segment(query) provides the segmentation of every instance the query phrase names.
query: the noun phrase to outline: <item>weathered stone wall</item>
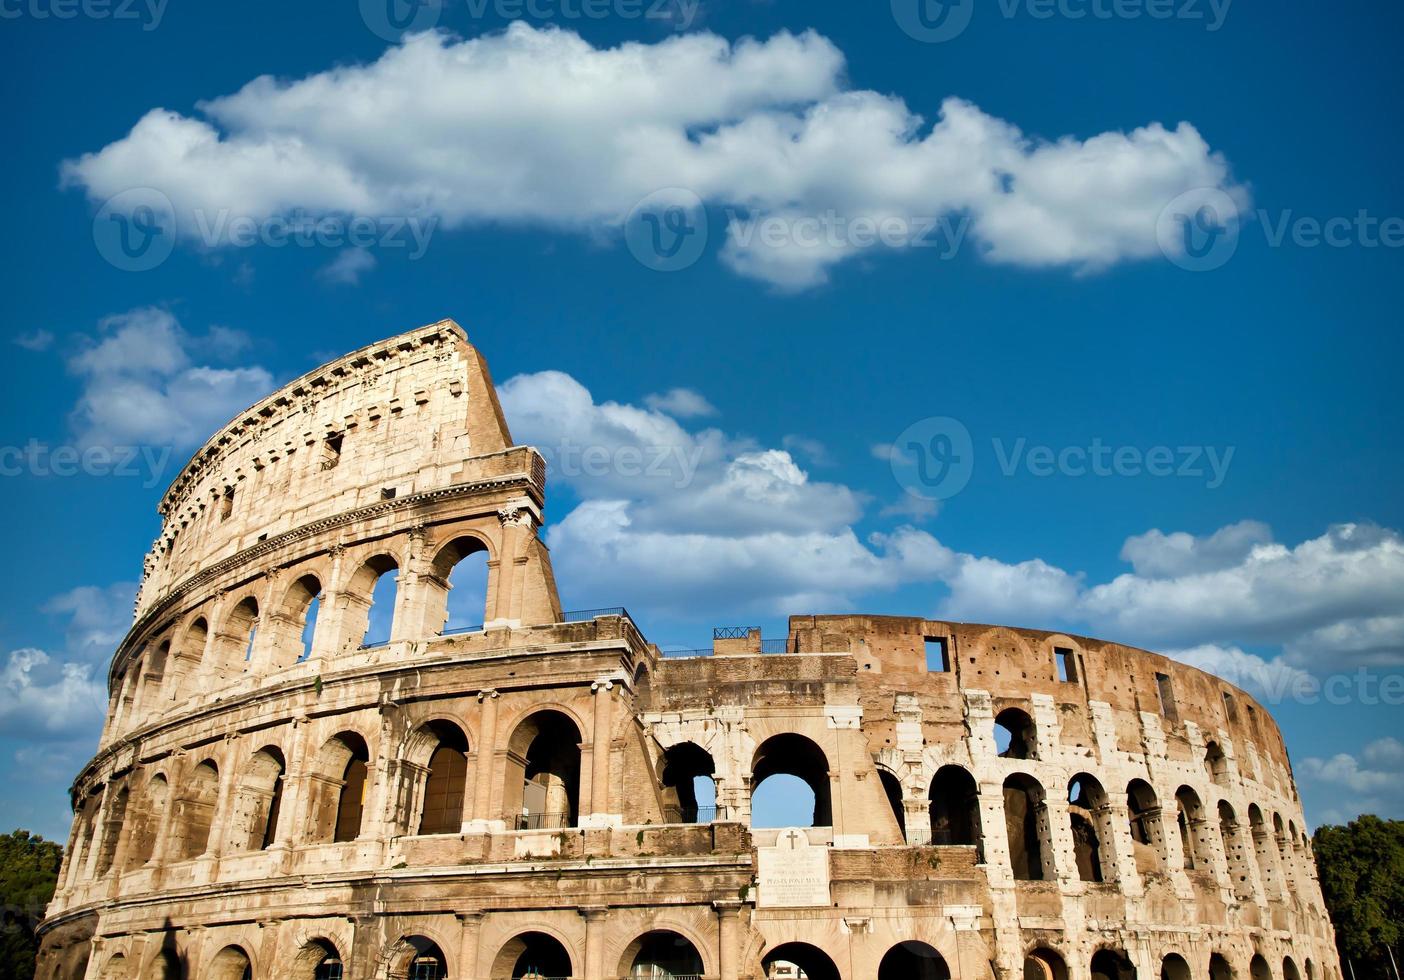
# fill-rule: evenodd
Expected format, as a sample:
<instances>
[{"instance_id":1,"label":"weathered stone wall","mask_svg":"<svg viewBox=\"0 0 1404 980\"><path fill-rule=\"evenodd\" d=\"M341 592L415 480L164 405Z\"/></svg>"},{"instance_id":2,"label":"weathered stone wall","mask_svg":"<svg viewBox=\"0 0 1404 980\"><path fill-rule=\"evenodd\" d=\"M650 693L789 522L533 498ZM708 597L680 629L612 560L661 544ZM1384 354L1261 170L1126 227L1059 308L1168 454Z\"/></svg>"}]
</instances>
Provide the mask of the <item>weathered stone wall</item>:
<instances>
[{"instance_id":1,"label":"weathered stone wall","mask_svg":"<svg viewBox=\"0 0 1404 980\"><path fill-rule=\"evenodd\" d=\"M112 659L110 715L98 753L73 784L75 819L58 891L43 927L40 978L308 978L400 978L433 958L456 980L502 980L532 957L585 980L624 977L666 948L691 950L697 975L724 980L763 977L777 959L802 965L812 979L1164 977L1341 978L1285 749L1270 715L1248 695L1211 676L1142 650L1061 634L896 617L794 617L780 653L765 653L757 631L722 637L711 656L662 658L622 610L563 613L540 539L545 467L534 449L514 447L484 364L455 324L445 321L355 352L284 387L212 437L161 501L165 529L149 559L135 623ZM802 907L767 907L757 887L761 858L803 844L819 849L828 879ZM792 832L750 826L757 784L781 773L804 780L814 798L814 820ZM484 551L488 562L482 627L444 636L446 597L455 562ZM364 645L376 579L396 578L389 643ZM715 813L693 796L693 777L712 779ZM313 598L319 605L309 647L302 640ZM1013 731L1008 749L996 737L997 719Z\"/></svg>"}]
</instances>

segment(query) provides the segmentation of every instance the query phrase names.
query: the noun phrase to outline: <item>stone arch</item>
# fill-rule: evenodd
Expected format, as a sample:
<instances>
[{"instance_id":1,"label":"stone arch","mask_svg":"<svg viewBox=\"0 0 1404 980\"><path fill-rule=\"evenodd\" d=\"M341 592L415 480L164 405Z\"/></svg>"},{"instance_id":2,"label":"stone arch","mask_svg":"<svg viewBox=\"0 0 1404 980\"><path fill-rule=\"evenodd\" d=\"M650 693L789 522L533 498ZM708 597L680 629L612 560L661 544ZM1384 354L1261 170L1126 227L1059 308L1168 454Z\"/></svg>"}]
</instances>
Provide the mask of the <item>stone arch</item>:
<instances>
[{"instance_id":1,"label":"stone arch","mask_svg":"<svg viewBox=\"0 0 1404 980\"><path fill-rule=\"evenodd\" d=\"M907 832L904 808L904 790L901 781L898 776L889 769L882 766L876 766L880 783L898 826L899 836L902 841L907 840Z\"/></svg>"},{"instance_id":2,"label":"stone arch","mask_svg":"<svg viewBox=\"0 0 1404 980\"><path fill-rule=\"evenodd\" d=\"M279 839L280 823L286 768L285 756L277 745L268 745L255 752L244 766L235 789L228 840L239 850L256 851L269 848Z\"/></svg>"},{"instance_id":3,"label":"stone arch","mask_svg":"<svg viewBox=\"0 0 1404 980\"><path fill-rule=\"evenodd\" d=\"M336 943L330 938L319 936L307 940L301 946L290 967L288 980L342 980L343 968L340 952Z\"/></svg>"},{"instance_id":4,"label":"stone arch","mask_svg":"<svg viewBox=\"0 0 1404 980\"><path fill-rule=\"evenodd\" d=\"M1068 807L1070 831L1074 847L1074 856L1079 876L1084 881L1098 883L1106 881L1114 877L1109 850L1113 837L1108 822L1108 798L1099 781L1089 774L1081 773L1071 779L1068 786Z\"/></svg>"},{"instance_id":5,"label":"stone arch","mask_svg":"<svg viewBox=\"0 0 1404 980\"><path fill-rule=\"evenodd\" d=\"M345 842L355 840L361 832L368 781L370 756L366 741L358 731L346 730L332 736L320 748L313 762L313 769L308 786L309 799L307 836L311 843Z\"/></svg>"},{"instance_id":6,"label":"stone arch","mask_svg":"<svg viewBox=\"0 0 1404 980\"><path fill-rule=\"evenodd\" d=\"M1266 895L1270 899L1283 899L1286 894L1280 876L1274 837L1261 810L1255 802L1248 809L1249 824L1248 828L1251 839L1258 872Z\"/></svg>"},{"instance_id":7,"label":"stone arch","mask_svg":"<svg viewBox=\"0 0 1404 980\"><path fill-rule=\"evenodd\" d=\"M1162 810L1154 789L1144 780L1137 778L1128 783L1126 793L1129 828L1137 871L1143 874L1162 871L1165 867L1167 854Z\"/></svg>"},{"instance_id":8,"label":"stone arch","mask_svg":"<svg viewBox=\"0 0 1404 980\"><path fill-rule=\"evenodd\" d=\"M493 555L490 543L475 532L462 532L437 549L432 564L432 575L421 578L420 584L424 591L426 632L435 633L461 632L482 627L488 620L490 567Z\"/></svg>"},{"instance_id":9,"label":"stone arch","mask_svg":"<svg viewBox=\"0 0 1404 980\"><path fill-rule=\"evenodd\" d=\"M98 973L98 980L135 980L132 970L132 965L124 953L119 952L111 955Z\"/></svg>"},{"instance_id":10,"label":"stone arch","mask_svg":"<svg viewBox=\"0 0 1404 980\"><path fill-rule=\"evenodd\" d=\"M489 977L493 980L516 980L539 977L576 977L571 949L559 937L544 931L532 930L516 934L501 947L494 958Z\"/></svg>"},{"instance_id":11,"label":"stone arch","mask_svg":"<svg viewBox=\"0 0 1404 980\"><path fill-rule=\"evenodd\" d=\"M209 624L204 615L198 615L181 632L176 644L172 672L172 680L175 700L183 700L193 695L198 688L199 671L204 663L206 649L209 639Z\"/></svg>"},{"instance_id":12,"label":"stone arch","mask_svg":"<svg viewBox=\"0 0 1404 980\"><path fill-rule=\"evenodd\" d=\"M1273 980L1271 969L1265 957L1259 953L1255 953L1250 962L1249 969L1249 974L1250 980Z\"/></svg>"},{"instance_id":13,"label":"stone arch","mask_svg":"<svg viewBox=\"0 0 1404 980\"><path fill-rule=\"evenodd\" d=\"M214 639L212 669L225 677L247 669L259 625L259 604L254 596L250 595L238 600L225 616Z\"/></svg>"},{"instance_id":14,"label":"stone arch","mask_svg":"<svg viewBox=\"0 0 1404 980\"><path fill-rule=\"evenodd\" d=\"M671 929L661 928L651 930L635 938L623 951L615 975L632 980L659 980L682 977L688 978L699 977L707 972L701 951L693 940Z\"/></svg>"},{"instance_id":15,"label":"stone arch","mask_svg":"<svg viewBox=\"0 0 1404 980\"><path fill-rule=\"evenodd\" d=\"M1161 980L1192 980L1192 975L1189 965L1181 955L1172 952L1165 955L1162 960L1160 974Z\"/></svg>"},{"instance_id":16,"label":"stone arch","mask_svg":"<svg viewBox=\"0 0 1404 980\"><path fill-rule=\"evenodd\" d=\"M1292 957L1289 955L1283 958L1282 965L1282 974L1283 980L1301 980L1301 975Z\"/></svg>"},{"instance_id":17,"label":"stone arch","mask_svg":"<svg viewBox=\"0 0 1404 980\"><path fill-rule=\"evenodd\" d=\"M316 644L316 626L319 619L323 584L319 576L311 572L301 575L288 586L278 607L271 626L276 632L270 643L276 665L284 666L310 659Z\"/></svg>"},{"instance_id":18,"label":"stone arch","mask_svg":"<svg viewBox=\"0 0 1404 980\"><path fill-rule=\"evenodd\" d=\"M348 578L338 597L338 604L343 624L338 648L344 652L384 645L395 635L395 617L398 600L400 562L388 552L377 552L367 557Z\"/></svg>"},{"instance_id":19,"label":"stone arch","mask_svg":"<svg viewBox=\"0 0 1404 980\"><path fill-rule=\"evenodd\" d=\"M438 718L423 723L407 738L403 759L406 778L414 783L409 797L416 802L408 831L412 835L456 834L461 831L465 815L469 742L464 728L452 719Z\"/></svg>"},{"instance_id":20,"label":"stone arch","mask_svg":"<svg viewBox=\"0 0 1404 980\"><path fill-rule=\"evenodd\" d=\"M1023 980L1068 980L1069 972L1063 957L1060 953L1046 946L1040 946L1029 950L1025 955L1022 972Z\"/></svg>"},{"instance_id":21,"label":"stone arch","mask_svg":"<svg viewBox=\"0 0 1404 980\"><path fill-rule=\"evenodd\" d=\"M211 759L206 759L193 768L182 784L180 795L176 798L174 854L178 860L194 858L204 854L208 848L211 828L219 794L219 773L217 764Z\"/></svg>"},{"instance_id":22,"label":"stone arch","mask_svg":"<svg viewBox=\"0 0 1404 980\"><path fill-rule=\"evenodd\" d=\"M146 657L146 666L140 676L136 699L138 720L160 713L163 691L170 667L172 641L170 636L164 636L154 647Z\"/></svg>"},{"instance_id":23,"label":"stone arch","mask_svg":"<svg viewBox=\"0 0 1404 980\"><path fill-rule=\"evenodd\" d=\"M809 826L822 827L833 826L829 766L826 755L817 743L805 736L795 733L781 733L766 739L754 752L751 769L752 825L757 826L754 822L754 802L757 791L766 780L778 775L793 776L808 786L814 797L813 813Z\"/></svg>"},{"instance_id":24,"label":"stone arch","mask_svg":"<svg viewBox=\"0 0 1404 980\"><path fill-rule=\"evenodd\" d=\"M1306 980L1316 980L1316 971L1314 961L1308 956L1304 961L1304 967L1306 976Z\"/></svg>"},{"instance_id":25,"label":"stone arch","mask_svg":"<svg viewBox=\"0 0 1404 980\"><path fill-rule=\"evenodd\" d=\"M664 822L691 823L707 823L714 819L716 810L715 775L715 763L710 753L693 742L688 741L669 746L663 753L661 779L663 790Z\"/></svg>"},{"instance_id":26,"label":"stone arch","mask_svg":"<svg viewBox=\"0 0 1404 980\"><path fill-rule=\"evenodd\" d=\"M934 845L971 845L981 848L983 842L979 804L979 786L969 771L959 765L947 765L940 768L933 778L929 792L930 806L930 843Z\"/></svg>"},{"instance_id":27,"label":"stone arch","mask_svg":"<svg viewBox=\"0 0 1404 980\"><path fill-rule=\"evenodd\" d=\"M635 668L632 679L632 688L636 710L643 710L651 704L651 673L648 668L647 664L641 662Z\"/></svg>"},{"instance_id":28,"label":"stone arch","mask_svg":"<svg viewBox=\"0 0 1404 980\"><path fill-rule=\"evenodd\" d=\"M1209 966L1209 980L1234 980L1235 973L1228 959L1220 953L1215 952L1210 955Z\"/></svg>"},{"instance_id":29,"label":"stone arch","mask_svg":"<svg viewBox=\"0 0 1404 980\"><path fill-rule=\"evenodd\" d=\"M96 876L101 877L111 870L115 861L126 819L130 794L124 778L106 806L101 825L101 834L98 846L95 869Z\"/></svg>"},{"instance_id":30,"label":"stone arch","mask_svg":"<svg viewBox=\"0 0 1404 980\"><path fill-rule=\"evenodd\" d=\"M1227 800L1220 800L1218 806L1219 830L1233 892L1238 899L1249 899L1253 897L1253 889L1248 856L1243 841L1242 829L1236 813Z\"/></svg>"},{"instance_id":31,"label":"stone arch","mask_svg":"<svg viewBox=\"0 0 1404 980\"><path fill-rule=\"evenodd\" d=\"M896 944L885 953L879 965L878 980L950 980L951 974L945 960L935 948L924 942L909 940Z\"/></svg>"},{"instance_id":32,"label":"stone arch","mask_svg":"<svg viewBox=\"0 0 1404 980\"><path fill-rule=\"evenodd\" d=\"M92 859L92 850L96 841L97 825L102 801L101 788L93 789L76 813L77 827L75 831L75 841L74 852L69 858L69 868L68 883L70 887L78 882L83 876Z\"/></svg>"},{"instance_id":33,"label":"stone arch","mask_svg":"<svg viewBox=\"0 0 1404 980\"><path fill-rule=\"evenodd\" d=\"M1020 708L1010 707L999 712L994 721L994 738L997 751L1000 758L1021 759L1037 759L1037 733L1035 724L1029 714Z\"/></svg>"},{"instance_id":34,"label":"stone arch","mask_svg":"<svg viewBox=\"0 0 1404 980\"><path fill-rule=\"evenodd\" d=\"M1229 784L1229 773L1227 759L1221 745L1216 741L1212 740L1206 743L1204 763L1205 769L1210 778L1211 782L1218 786L1226 788Z\"/></svg>"},{"instance_id":35,"label":"stone arch","mask_svg":"<svg viewBox=\"0 0 1404 980\"><path fill-rule=\"evenodd\" d=\"M168 933L167 941L161 949L157 950L141 980L186 980L187 974L182 956L176 951Z\"/></svg>"},{"instance_id":36,"label":"stone arch","mask_svg":"<svg viewBox=\"0 0 1404 980\"><path fill-rule=\"evenodd\" d=\"M505 818L519 829L574 827L578 824L582 737L580 727L572 716L556 707L532 711L516 725L508 742L503 801Z\"/></svg>"},{"instance_id":37,"label":"stone arch","mask_svg":"<svg viewBox=\"0 0 1404 980\"><path fill-rule=\"evenodd\" d=\"M252 980L254 975L252 958L242 945L229 945L222 948L212 959L202 974L202 980Z\"/></svg>"},{"instance_id":38,"label":"stone arch","mask_svg":"<svg viewBox=\"0 0 1404 980\"><path fill-rule=\"evenodd\" d=\"M1091 959L1089 967L1092 980L1135 980L1137 972L1134 966L1123 950L1110 948L1103 948L1096 951Z\"/></svg>"},{"instance_id":39,"label":"stone arch","mask_svg":"<svg viewBox=\"0 0 1404 980\"><path fill-rule=\"evenodd\" d=\"M1051 835L1049 830L1046 797L1042 785L1029 774L1017 773L1009 776L1003 785L1006 832L1012 873L1016 880L1052 880L1055 876L1051 858Z\"/></svg>"},{"instance_id":40,"label":"stone arch","mask_svg":"<svg viewBox=\"0 0 1404 980\"><path fill-rule=\"evenodd\" d=\"M780 964L792 964L799 969L808 980L841 980L841 975L833 960L819 947L803 942L787 942L775 946L766 952L762 960L761 976L768 977L772 975L773 968Z\"/></svg>"},{"instance_id":41,"label":"stone arch","mask_svg":"<svg viewBox=\"0 0 1404 980\"><path fill-rule=\"evenodd\" d=\"M1181 840L1185 869L1212 872L1214 864L1209 822L1198 794L1188 786L1182 786L1176 791L1177 813L1177 822Z\"/></svg>"},{"instance_id":42,"label":"stone arch","mask_svg":"<svg viewBox=\"0 0 1404 980\"><path fill-rule=\"evenodd\" d=\"M1280 813L1273 813L1273 830L1284 879L1284 886L1288 897L1293 900L1299 900L1297 869L1294 860L1294 853Z\"/></svg>"},{"instance_id":43,"label":"stone arch","mask_svg":"<svg viewBox=\"0 0 1404 980\"><path fill-rule=\"evenodd\" d=\"M142 788L137 811L132 822L125 865L128 870L139 868L147 864L153 859L159 832L170 802L170 785L164 773L158 772L151 775Z\"/></svg>"}]
</instances>

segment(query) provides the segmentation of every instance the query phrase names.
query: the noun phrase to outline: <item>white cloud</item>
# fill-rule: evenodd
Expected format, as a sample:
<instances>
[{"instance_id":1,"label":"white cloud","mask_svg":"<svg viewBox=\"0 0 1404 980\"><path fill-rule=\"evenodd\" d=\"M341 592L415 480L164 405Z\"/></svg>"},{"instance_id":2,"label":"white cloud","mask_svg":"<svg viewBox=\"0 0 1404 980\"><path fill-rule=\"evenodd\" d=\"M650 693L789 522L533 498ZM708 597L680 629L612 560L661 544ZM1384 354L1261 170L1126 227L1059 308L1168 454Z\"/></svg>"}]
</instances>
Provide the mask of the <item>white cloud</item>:
<instances>
[{"instance_id":1,"label":"white cloud","mask_svg":"<svg viewBox=\"0 0 1404 980\"><path fill-rule=\"evenodd\" d=\"M30 332L17 335L11 339L14 344L26 350L33 352L40 352L48 350L54 343L55 337L52 332L42 329L37 329Z\"/></svg>"},{"instance_id":2,"label":"white cloud","mask_svg":"<svg viewBox=\"0 0 1404 980\"><path fill-rule=\"evenodd\" d=\"M1282 658L1267 659L1244 651L1240 648L1204 644L1192 648L1163 651L1167 656L1206 671L1251 693L1270 704L1278 704L1295 690L1316 691L1310 674L1285 662Z\"/></svg>"},{"instance_id":3,"label":"white cloud","mask_svg":"<svg viewBox=\"0 0 1404 980\"><path fill-rule=\"evenodd\" d=\"M93 677L93 667L87 664L54 662L43 650L25 648L11 652L4 667L0 669L0 734L33 737L73 737L76 732L88 732L101 725L106 706L106 688L102 679Z\"/></svg>"},{"instance_id":4,"label":"white cloud","mask_svg":"<svg viewBox=\"0 0 1404 980\"><path fill-rule=\"evenodd\" d=\"M1317 815L1324 823L1345 823L1363 813L1372 813L1387 819L1404 817L1404 744L1394 738L1383 738L1367 744L1358 757L1348 753L1339 753L1329 758L1307 757L1297 766L1299 778L1306 786L1331 802Z\"/></svg>"},{"instance_id":5,"label":"white cloud","mask_svg":"<svg viewBox=\"0 0 1404 980\"><path fill-rule=\"evenodd\" d=\"M677 418L693 418L717 415L717 410L704 396L692 389L678 387L663 393L656 393L645 396L644 403L651 410L671 415Z\"/></svg>"},{"instance_id":6,"label":"white cloud","mask_svg":"<svg viewBox=\"0 0 1404 980\"><path fill-rule=\"evenodd\" d=\"M205 338L188 335L169 311L145 307L107 317L99 323L98 334L69 360L69 369L83 380L83 390L71 418L80 446L168 446L184 448L195 446L240 410L267 394L275 386L271 375L261 367L223 368L195 363L191 358L205 354L220 356L239 350L244 342L239 332L217 326Z\"/></svg>"},{"instance_id":7,"label":"white cloud","mask_svg":"<svg viewBox=\"0 0 1404 980\"><path fill-rule=\"evenodd\" d=\"M894 96L846 88L844 56L830 41L812 32L731 43L710 33L690 33L655 42L597 49L572 32L518 22L504 32L461 41L439 32L411 36L370 64L341 67L292 81L258 77L234 94L200 104L201 118L154 108L117 142L64 164L63 177L98 202L131 187L157 187L172 200L181 230L191 236L221 213L261 219L300 211L368 216L434 216L450 227L499 221L595 232L618 227L635 204L661 188L682 187L729 213L721 258L737 272L792 289L820 284L830 267L865 250L858 226L893 221L907 225L968 214L971 243L990 261L1035 267L1062 266L1084 271L1157 255L1156 221L1164 206L1186 191L1220 188L1246 209L1247 195L1192 125L1150 126L1078 139L1038 140L958 99L947 99L931 126ZM769 217L792 230L817 220L837 228L814 243L798 234L746 237L751 220Z\"/></svg>"},{"instance_id":8,"label":"white cloud","mask_svg":"<svg viewBox=\"0 0 1404 980\"><path fill-rule=\"evenodd\" d=\"M318 271L317 276L326 283L340 285L359 285L361 276L374 268L378 262L373 253L364 248L347 248L339 252L334 259Z\"/></svg>"},{"instance_id":9,"label":"white cloud","mask_svg":"<svg viewBox=\"0 0 1404 980\"><path fill-rule=\"evenodd\" d=\"M1242 521L1222 528L1207 537L1196 537L1184 532L1166 534L1157 529L1126 539L1121 552L1122 559L1131 563L1137 575L1147 578L1172 578L1189 574L1231 567L1243 561L1255 546L1272 543L1271 529L1265 524L1257 521Z\"/></svg>"},{"instance_id":10,"label":"white cloud","mask_svg":"<svg viewBox=\"0 0 1404 980\"><path fill-rule=\"evenodd\" d=\"M86 662L105 665L115 648L132 624L137 587L135 583L121 582L106 586L80 586L50 599L40 609L44 613L66 617L65 633L65 647L69 655Z\"/></svg>"}]
</instances>

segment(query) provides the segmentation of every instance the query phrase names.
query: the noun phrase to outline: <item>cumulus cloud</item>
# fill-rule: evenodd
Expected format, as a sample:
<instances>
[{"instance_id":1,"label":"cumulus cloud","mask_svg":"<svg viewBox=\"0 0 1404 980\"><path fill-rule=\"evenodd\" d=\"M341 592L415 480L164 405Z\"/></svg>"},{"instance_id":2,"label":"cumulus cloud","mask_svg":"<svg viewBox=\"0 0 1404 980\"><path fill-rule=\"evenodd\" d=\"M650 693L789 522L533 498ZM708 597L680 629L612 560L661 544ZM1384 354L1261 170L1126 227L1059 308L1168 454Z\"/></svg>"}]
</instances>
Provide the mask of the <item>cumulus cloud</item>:
<instances>
[{"instance_id":1,"label":"cumulus cloud","mask_svg":"<svg viewBox=\"0 0 1404 980\"><path fill-rule=\"evenodd\" d=\"M366 248L348 248L340 251L332 261L318 271L317 275L323 282L336 285L358 285L362 275L373 269L377 263L375 256Z\"/></svg>"},{"instance_id":2,"label":"cumulus cloud","mask_svg":"<svg viewBox=\"0 0 1404 980\"><path fill-rule=\"evenodd\" d=\"M37 329L30 332L19 334L12 338L12 342L23 349L33 352L40 352L48 350L54 343L55 337L52 332L42 329Z\"/></svg>"},{"instance_id":3,"label":"cumulus cloud","mask_svg":"<svg viewBox=\"0 0 1404 980\"><path fill-rule=\"evenodd\" d=\"M1276 704L1293 690L1314 690L1311 675L1307 672L1292 666L1279 657L1267 659L1244 651L1238 647L1226 647L1213 644L1204 644L1199 646L1183 649L1162 651L1168 656L1213 674L1251 693L1267 703Z\"/></svg>"},{"instance_id":4,"label":"cumulus cloud","mask_svg":"<svg viewBox=\"0 0 1404 980\"><path fill-rule=\"evenodd\" d=\"M71 419L80 446L168 446L187 449L198 444L236 413L273 389L273 377L261 367L226 368L196 363L195 358L229 356L240 351L247 340L238 332L218 326L205 336L190 336L169 311L155 308L142 308L104 318L93 336L69 359L69 369L82 380L83 389Z\"/></svg>"},{"instance_id":5,"label":"cumulus cloud","mask_svg":"<svg viewBox=\"0 0 1404 980\"><path fill-rule=\"evenodd\" d=\"M81 586L52 598L41 607L41 612L67 619L64 630L65 646L70 655L83 661L104 664L132 623L137 584L128 582L121 582L106 586Z\"/></svg>"},{"instance_id":6,"label":"cumulus cloud","mask_svg":"<svg viewBox=\"0 0 1404 980\"><path fill-rule=\"evenodd\" d=\"M462 41L437 31L410 36L372 63L339 67L292 81L260 76L235 93L199 104L199 116L153 108L121 139L62 165L63 179L99 202L132 187L156 187L171 200L180 231L196 237L222 213L261 219L293 213L434 217L449 227L500 222L592 232L619 228L636 203L663 188L684 188L726 216L719 225L722 261L741 274L794 290L824 282L831 267L867 249L904 247L928 240L926 225L959 216L962 234L989 262L1092 270L1157 254L1156 224L1161 211L1180 194L1218 189L1246 209L1248 195L1191 123L1157 124L1087 138L1038 139L958 98L945 99L933 124L919 117L898 97L847 87L844 54L813 31L732 42L704 32L598 49L573 32L518 21L503 32ZM781 234L755 233L766 218Z\"/></svg>"},{"instance_id":7,"label":"cumulus cloud","mask_svg":"<svg viewBox=\"0 0 1404 980\"><path fill-rule=\"evenodd\" d=\"M1132 565L1137 575L1147 578L1170 578L1198 572L1212 571L1237 565L1250 554L1255 546L1272 543L1271 529L1259 521L1241 521L1218 530L1209 536L1199 537L1183 532L1167 534L1157 529L1126 539L1120 557Z\"/></svg>"},{"instance_id":8,"label":"cumulus cloud","mask_svg":"<svg viewBox=\"0 0 1404 980\"><path fill-rule=\"evenodd\" d=\"M1358 757L1349 753L1339 753L1329 758L1310 757L1303 759L1298 769L1298 776L1309 789L1317 790L1323 798L1332 801L1318 815L1325 823L1344 823L1363 813L1373 813L1384 818L1404 818L1404 742L1390 736L1368 743Z\"/></svg>"},{"instance_id":9,"label":"cumulus cloud","mask_svg":"<svg viewBox=\"0 0 1404 980\"><path fill-rule=\"evenodd\" d=\"M703 396L694 390L678 387L663 393L656 393L645 396L644 402L649 409L683 419L717 415L717 409Z\"/></svg>"},{"instance_id":10,"label":"cumulus cloud","mask_svg":"<svg viewBox=\"0 0 1404 980\"><path fill-rule=\"evenodd\" d=\"M106 688L103 679L94 676L94 668L89 664L56 662L42 650L25 648L11 652L4 667L0 669L0 735L10 735L71 738L75 732L90 732L101 724L106 705Z\"/></svg>"}]
</instances>

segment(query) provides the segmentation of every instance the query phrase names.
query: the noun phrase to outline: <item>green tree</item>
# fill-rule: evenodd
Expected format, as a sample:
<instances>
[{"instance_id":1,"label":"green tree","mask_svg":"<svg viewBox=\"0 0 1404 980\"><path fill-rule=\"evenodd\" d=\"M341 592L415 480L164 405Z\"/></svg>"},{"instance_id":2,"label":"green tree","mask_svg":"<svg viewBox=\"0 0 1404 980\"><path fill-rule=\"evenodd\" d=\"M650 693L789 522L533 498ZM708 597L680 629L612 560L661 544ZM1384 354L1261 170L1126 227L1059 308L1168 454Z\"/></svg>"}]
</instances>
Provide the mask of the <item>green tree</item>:
<instances>
[{"instance_id":1,"label":"green tree","mask_svg":"<svg viewBox=\"0 0 1404 980\"><path fill-rule=\"evenodd\" d=\"M1338 945L1343 958L1352 961L1358 980L1395 978L1390 954L1398 961L1401 934L1404 930L1404 821L1382 819L1364 814L1345 826L1323 826L1316 831L1313 842L1323 896L1337 932ZM1344 976L1352 976L1348 965Z\"/></svg>"},{"instance_id":2,"label":"green tree","mask_svg":"<svg viewBox=\"0 0 1404 980\"><path fill-rule=\"evenodd\" d=\"M3 907L3 928L0 932L0 976L28 980L34 977L36 950L35 929L55 888L62 857L62 846L22 830L17 830L8 835L0 836L0 903Z\"/></svg>"}]
</instances>

